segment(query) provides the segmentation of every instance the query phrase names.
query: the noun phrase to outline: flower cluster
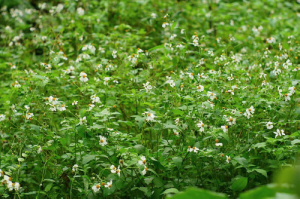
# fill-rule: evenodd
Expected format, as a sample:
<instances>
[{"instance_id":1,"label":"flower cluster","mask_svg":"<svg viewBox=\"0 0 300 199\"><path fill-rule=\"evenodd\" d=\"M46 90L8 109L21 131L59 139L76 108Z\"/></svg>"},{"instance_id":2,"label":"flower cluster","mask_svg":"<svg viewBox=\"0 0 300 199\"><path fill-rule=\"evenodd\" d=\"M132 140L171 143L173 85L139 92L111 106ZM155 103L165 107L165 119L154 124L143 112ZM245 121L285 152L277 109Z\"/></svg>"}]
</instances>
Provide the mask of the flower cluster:
<instances>
[{"instance_id":1,"label":"flower cluster","mask_svg":"<svg viewBox=\"0 0 300 199\"><path fill-rule=\"evenodd\" d=\"M58 100L60 99L52 96L50 96L46 98L46 104L50 106L49 110L50 109L52 111L66 111L67 106L66 105L64 102Z\"/></svg>"},{"instance_id":2,"label":"flower cluster","mask_svg":"<svg viewBox=\"0 0 300 199\"><path fill-rule=\"evenodd\" d=\"M11 176L5 174L5 173L1 168L0 171L0 177L4 178L1 181L1 183L4 185L6 185L7 189L10 191L16 190L14 191L19 192L21 188L20 183L18 182L14 182L12 181L12 177L9 177Z\"/></svg>"}]
</instances>

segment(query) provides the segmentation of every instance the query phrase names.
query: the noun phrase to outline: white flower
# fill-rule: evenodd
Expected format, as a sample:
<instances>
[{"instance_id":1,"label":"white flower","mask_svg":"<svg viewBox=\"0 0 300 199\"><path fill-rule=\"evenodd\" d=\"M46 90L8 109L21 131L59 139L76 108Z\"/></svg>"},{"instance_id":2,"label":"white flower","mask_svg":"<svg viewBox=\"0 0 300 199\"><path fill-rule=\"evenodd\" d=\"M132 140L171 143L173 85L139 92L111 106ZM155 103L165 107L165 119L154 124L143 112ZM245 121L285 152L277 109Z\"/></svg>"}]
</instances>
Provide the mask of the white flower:
<instances>
[{"instance_id":1,"label":"white flower","mask_svg":"<svg viewBox=\"0 0 300 199\"><path fill-rule=\"evenodd\" d=\"M117 58L117 51L115 49L112 53L113 58Z\"/></svg>"},{"instance_id":2,"label":"white flower","mask_svg":"<svg viewBox=\"0 0 300 199\"><path fill-rule=\"evenodd\" d=\"M83 16L85 13L84 9L80 7L78 9L77 7L77 12L79 16Z\"/></svg>"},{"instance_id":3,"label":"white flower","mask_svg":"<svg viewBox=\"0 0 300 199\"><path fill-rule=\"evenodd\" d=\"M204 86L200 85L198 86L197 87L197 91L201 92L204 91Z\"/></svg>"},{"instance_id":4,"label":"white flower","mask_svg":"<svg viewBox=\"0 0 300 199\"><path fill-rule=\"evenodd\" d=\"M105 187L110 189L112 186L112 180L109 181L111 182L107 182L105 186Z\"/></svg>"},{"instance_id":5,"label":"white flower","mask_svg":"<svg viewBox=\"0 0 300 199\"><path fill-rule=\"evenodd\" d=\"M14 86L12 87L18 88L22 87L21 86L18 81L15 81L12 85Z\"/></svg>"},{"instance_id":6,"label":"white flower","mask_svg":"<svg viewBox=\"0 0 300 199\"><path fill-rule=\"evenodd\" d=\"M292 94L288 93L284 95L285 99L285 101L290 101L291 99L291 95Z\"/></svg>"},{"instance_id":7,"label":"white flower","mask_svg":"<svg viewBox=\"0 0 300 199\"><path fill-rule=\"evenodd\" d=\"M56 12L59 13L63 10L64 6L63 4L58 4L56 7Z\"/></svg>"},{"instance_id":8,"label":"white flower","mask_svg":"<svg viewBox=\"0 0 300 199\"><path fill-rule=\"evenodd\" d=\"M113 165L110 166L111 172L112 173L117 173L120 177L120 173L121 171L119 167L121 166L118 166L118 168Z\"/></svg>"},{"instance_id":9,"label":"white flower","mask_svg":"<svg viewBox=\"0 0 300 199\"><path fill-rule=\"evenodd\" d=\"M68 107L64 104L62 104L62 105L57 107L58 110L61 111L66 111L66 107Z\"/></svg>"},{"instance_id":10,"label":"white flower","mask_svg":"<svg viewBox=\"0 0 300 199\"><path fill-rule=\"evenodd\" d=\"M176 85L175 81L170 78L172 77L166 76L167 80L166 83L168 83L171 87L175 87Z\"/></svg>"},{"instance_id":11,"label":"white flower","mask_svg":"<svg viewBox=\"0 0 300 199\"><path fill-rule=\"evenodd\" d=\"M144 119L148 122L154 122L155 121L155 117L156 117L153 113L149 112L144 112L146 113L142 113L146 116L146 119Z\"/></svg>"},{"instance_id":12,"label":"white flower","mask_svg":"<svg viewBox=\"0 0 300 199\"><path fill-rule=\"evenodd\" d=\"M266 39L267 41L267 43L276 43L276 39L272 37Z\"/></svg>"},{"instance_id":13,"label":"white flower","mask_svg":"<svg viewBox=\"0 0 300 199\"><path fill-rule=\"evenodd\" d=\"M80 120L79 124L82 125L87 124L87 120L85 115L82 119L81 117Z\"/></svg>"},{"instance_id":14,"label":"white flower","mask_svg":"<svg viewBox=\"0 0 300 199\"><path fill-rule=\"evenodd\" d=\"M205 124L201 121L200 120L197 124L197 125L200 129L199 130L200 132L204 132L204 128Z\"/></svg>"},{"instance_id":15,"label":"white flower","mask_svg":"<svg viewBox=\"0 0 300 199\"><path fill-rule=\"evenodd\" d=\"M188 152L192 152L197 153L199 150L199 148L195 147L190 147L190 145L188 148Z\"/></svg>"},{"instance_id":16,"label":"white flower","mask_svg":"<svg viewBox=\"0 0 300 199\"><path fill-rule=\"evenodd\" d=\"M281 136L285 135L284 130L277 129L277 130L278 131L274 132L275 136L275 138L279 136Z\"/></svg>"},{"instance_id":17,"label":"white flower","mask_svg":"<svg viewBox=\"0 0 300 199\"><path fill-rule=\"evenodd\" d=\"M89 104L89 111L90 111L96 106L94 104Z\"/></svg>"},{"instance_id":18,"label":"white flower","mask_svg":"<svg viewBox=\"0 0 300 199\"><path fill-rule=\"evenodd\" d=\"M109 81L110 81L111 77L105 77L104 80L104 85L108 85Z\"/></svg>"},{"instance_id":19,"label":"white flower","mask_svg":"<svg viewBox=\"0 0 300 199\"><path fill-rule=\"evenodd\" d=\"M73 164L72 171L75 172L77 171L79 166L76 164L74 166Z\"/></svg>"},{"instance_id":20,"label":"white flower","mask_svg":"<svg viewBox=\"0 0 300 199\"><path fill-rule=\"evenodd\" d=\"M228 125L232 125L236 124L236 118L234 118L230 116L227 120L227 122L230 124Z\"/></svg>"},{"instance_id":21,"label":"white flower","mask_svg":"<svg viewBox=\"0 0 300 199\"><path fill-rule=\"evenodd\" d=\"M289 92L290 90L289 94L292 95L296 92L296 87L289 87Z\"/></svg>"},{"instance_id":22,"label":"white flower","mask_svg":"<svg viewBox=\"0 0 300 199\"><path fill-rule=\"evenodd\" d=\"M157 18L157 14L155 13L151 13L151 17L154 19Z\"/></svg>"},{"instance_id":23,"label":"white flower","mask_svg":"<svg viewBox=\"0 0 300 199\"><path fill-rule=\"evenodd\" d=\"M234 90L229 90L225 92L232 94L233 96L234 94Z\"/></svg>"},{"instance_id":24,"label":"white flower","mask_svg":"<svg viewBox=\"0 0 300 199\"><path fill-rule=\"evenodd\" d=\"M144 87L147 93L148 92L151 90L152 90L153 87L150 85L150 82L147 82L143 84Z\"/></svg>"},{"instance_id":25,"label":"white flower","mask_svg":"<svg viewBox=\"0 0 300 199\"><path fill-rule=\"evenodd\" d=\"M93 95L90 97L92 101L92 103L101 103L100 98L95 95Z\"/></svg>"},{"instance_id":26,"label":"white flower","mask_svg":"<svg viewBox=\"0 0 300 199\"><path fill-rule=\"evenodd\" d=\"M170 24L168 22L164 22L162 25L163 28L165 28L169 26Z\"/></svg>"},{"instance_id":27,"label":"white flower","mask_svg":"<svg viewBox=\"0 0 300 199\"><path fill-rule=\"evenodd\" d=\"M254 114L255 110L253 106L249 107L251 108L246 109L246 112L244 114L248 119L254 115L251 114Z\"/></svg>"},{"instance_id":28,"label":"white flower","mask_svg":"<svg viewBox=\"0 0 300 199\"><path fill-rule=\"evenodd\" d=\"M145 175L149 169L147 168L149 167L144 166L144 170L141 172L143 176L144 175Z\"/></svg>"},{"instance_id":29,"label":"white flower","mask_svg":"<svg viewBox=\"0 0 300 199\"><path fill-rule=\"evenodd\" d=\"M11 181L7 181L7 187L9 191L12 191L14 189L13 184L13 182Z\"/></svg>"},{"instance_id":30,"label":"white flower","mask_svg":"<svg viewBox=\"0 0 300 199\"><path fill-rule=\"evenodd\" d=\"M15 182L14 184L13 182L13 187L15 191L19 191L21 187L19 183L20 182Z\"/></svg>"},{"instance_id":31,"label":"white flower","mask_svg":"<svg viewBox=\"0 0 300 199\"><path fill-rule=\"evenodd\" d=\"M77 105L78 103L78 101L74 100L72 103L72 105Z\"/></svg>"},{"instance_id":32,"label":"white flower","mask_svg":"<svg viewBox=\"0 0 300 199\"><path fill-rule=\"evenodd\" d=\"M86 82L90 79L87 78L87 74L85 72L81 72L80 75L80 81L85 82Z\"/></svg>"},{"instance_id":33,"label":"white flower","mask_svg":"<svg viewBox=\"0 0 300 199\"><path fill-rule=\"evenodd\" d=\"M224 133L228 132L228 126L226 125L222 126L221 127Z\"/></svg>"},{"instance_id":34,"label":"white flower","mask_svg":"<svg viewBox=\"0 0 300 199\"><path fill-rule=\"evenodd\" d=\"M95 193L99 192L101 187L101 185L99 184L97 184L93 186L92 189Z\"/></svg>"},{"instance_id":35,"label":"white flower","mask_svg":"<svg viewBox=\"0 0 300 199\"><path fill-rule=\"evenodd\" d=\"M173 34L170 36L170 40L174 40L177 36L177 34Z\"/></svg>"},{"instance_id":36,"label":"white flower","mask_svg":"<svg viewBox=\"0 0 300 199\"><path fill-rule=\"evenodd\" d=\"M212 92L209 91L208 90L207 95L210 99L211 100L217 99L216 98L216 94Z\"/></svg>"},{"instance_id":37,"label":"white flower","mask_svg":"<svg viewBox=\"0 0 300 199\"><path fill-rule=\"evenodd\" d=\"M4 121L6 119L6 115L2 114L0 114L0 121Z\"/></svg>"},{"instance_id":38,"label":"white flower","mask_svg":"<svg viewBox=\"0 0 300 199\"><path fill-rule=\"evenodd\" d=\"M107 138L103 136L98 136L100 137L99 144L102 146L104 146L108 144L107 139Z\"/></svg>"},{"instance_id":39,"label":"white flower","mask_svg":"<svg viewBox=\"0 0 300 199\"><path fill-rule=\"evenodd\" d=\"M217 143L214 145L219 146L223 146L223 143Z\"/></svg>"},{"instance_id":40,"label":"white flower","mask_svg":"<svg viewBox=\"0 0 300 199\"><path fill-rule=\"evenodd\" d=\"M273 127L273 122L267 122L266 126L268 130L269 129L272 129Z\"/></svg>"},{"instance_id":41,"label":"white flower","mask_svg":"<svg viewBox=\"0 0 300 199\"><path fill-rule=\"evenodd\" d=\"M31 118L35 115L32 113L27 113L25 116L26 119L31 120L33 119Z\"/></svg>"},{"instance_id":42,"label":"white flower","mask_svg":"<svg viewBox=\"0 0 300 199\"><path fill-rule=\"evenodd\" d=\"M93 45L89 44L87 45L85 45L82 49L82 51L87 51L87 50L91 52L93 54L95 54L96 49Z\"/></svg>"},{"instance_id":43,"label":"white flower","mask_svg":"<svg viewBox=\"0 0 300 199\"><path fill-rule=\"evenodd\" d=\"M138 162L139 165L146 165L147 163L146 157L145 156L141 156L139 161Z\"/></svg>"},{"instance_id":44,"label":"white flower","mask_svg":"<svg viewBox=\"0 0 300 199\"><path fill-rule=\"evenodd\" d=\"M226 162L229 163L230 163L231 159L231 157L226 155Z\"/></svg>"},{"instance_id":45,"label":"white flower","mask_svg":"<svg viewBox=\"0 0 300 199\"><path fill-rule=\"evenodd\" d=\"M41 146L40 147L39 145L37 152L39 155L43 150Z\"/></svg>"}]
</instances>

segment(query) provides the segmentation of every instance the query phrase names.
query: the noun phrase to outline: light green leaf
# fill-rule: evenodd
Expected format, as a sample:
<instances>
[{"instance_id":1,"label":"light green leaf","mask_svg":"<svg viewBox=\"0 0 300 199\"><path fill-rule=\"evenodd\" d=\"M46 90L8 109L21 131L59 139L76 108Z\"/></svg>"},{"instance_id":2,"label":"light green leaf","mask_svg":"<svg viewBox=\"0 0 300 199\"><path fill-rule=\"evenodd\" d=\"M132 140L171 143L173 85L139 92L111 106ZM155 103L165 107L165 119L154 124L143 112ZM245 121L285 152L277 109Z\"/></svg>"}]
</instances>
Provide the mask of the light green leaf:
<instances>
[{"instance_id":1,"label":"light green leaf","mask_svg":"<svg viewBox=\"0 0 300 199\"><path fill-rule=\"evenodd\" d=\"M255 169L253 170L261 174L267 178L268 176L266 170L260 169Z\"/></svg>"},{"instance_id":2,"label":"light green leaf","mask_svg":"<svg viewBox=\"0 0 300 199\"><path fill-rule=\"evenodd\" d=\"M174 193L178 193L179 192L178 189L174 188L168 188L170 189L166 189L162 194L167 194Z\"/></svg>"},{"instance_id":3,"label":"light green leaf","mask_svg":"<svg viewBox=\"0 0 300 199\"><path fill-rule=\"evenodd\" d=\"M202 189L194 188L190 188L185 191L186 192L179 193L172 197L172 199L207 199L227 199L227 196L224 194L214 192Z\"/></svg>"},{"instance_id":4,"label":"light green leaf","mask_svg":"<svg viewBox=\"0 0 300 199\"><path fill-rule=\"evenodd\" d=\"M233 191L241 191L247 187L248 182L248 178L246 177L241 177L234 179L234 180L231 187Z\"/></svg>"}]
</instances>

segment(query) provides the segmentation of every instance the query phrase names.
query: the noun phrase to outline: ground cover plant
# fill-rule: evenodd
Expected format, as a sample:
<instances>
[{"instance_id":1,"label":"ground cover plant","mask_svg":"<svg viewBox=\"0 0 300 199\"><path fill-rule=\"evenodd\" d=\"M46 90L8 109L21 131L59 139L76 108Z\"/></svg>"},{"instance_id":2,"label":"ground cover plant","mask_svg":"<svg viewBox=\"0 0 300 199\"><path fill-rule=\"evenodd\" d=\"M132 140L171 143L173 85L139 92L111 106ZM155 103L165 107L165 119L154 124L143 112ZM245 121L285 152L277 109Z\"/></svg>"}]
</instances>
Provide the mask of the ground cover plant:
<instances>
[{"instance_id":1,"label":"ground cover plant","mask_svg":"<svg viewBox=\"0 0 300 199\"><path fill-rule=\"evenodd\" d=\"M0 76L1 80L0 99L0 198L164 198L192 186L223 193L227 198L237 198L242 191L271 183L275 171L296 166L300 140L299 71L299 36L300 2L281 0L255 0L251 1L225 0L167 0L161 1L139 0L21 1L1 1L0 39Z\"/></svg>"}]
</instances>

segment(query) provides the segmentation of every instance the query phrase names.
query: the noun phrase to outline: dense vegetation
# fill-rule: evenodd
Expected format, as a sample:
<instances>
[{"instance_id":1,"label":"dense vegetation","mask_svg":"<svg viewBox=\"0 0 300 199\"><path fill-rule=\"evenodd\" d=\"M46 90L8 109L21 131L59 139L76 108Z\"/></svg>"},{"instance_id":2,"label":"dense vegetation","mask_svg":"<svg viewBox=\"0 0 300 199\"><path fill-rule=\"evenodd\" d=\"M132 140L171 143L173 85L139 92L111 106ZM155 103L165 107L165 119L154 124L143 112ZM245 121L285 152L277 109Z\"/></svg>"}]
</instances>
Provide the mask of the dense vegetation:
<instances>
[{"instance_id":1,"label":"dense vegetation","mask_svg":"<svg viewBox=\"0 0 300 199\"><path fill-rule=\"evenodd\" d=\"M230 198L237 198L242 191L270 183L275 172L284 168L296 166L300 140L299 69L300 2L281 0L193 0L187 1L181 0L135 0L27 1L0 1L0 76L1 82L0 97L0 198L164 198L192 186L223 193Z\"/></svg>"}]
</instances>

